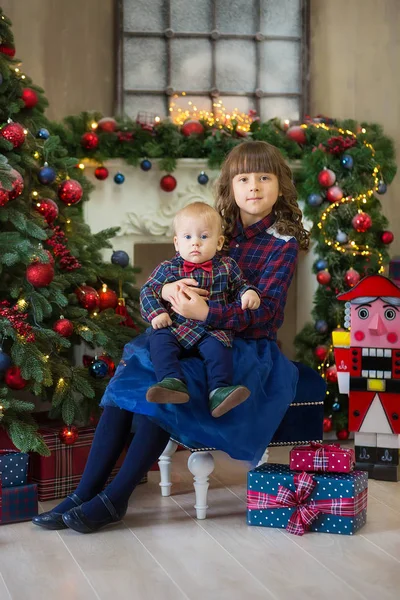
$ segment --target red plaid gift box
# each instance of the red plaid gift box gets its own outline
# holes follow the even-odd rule
[[[60,424],[44,426],[39,430],[51,452],[51,457],[44,457],[36,453],[30,454],[29,469],[29,480],[38,485],[38,497],[40,501],[63,498],[75,490],[82,476],[94,436],[95,428],[91,426],[78,428],[78,438],[74,444],[66,445],[59,438]],[[109,481],[117,474],[125,455],[123,452],[111,474]],[[147,481],[147,475],[141,480],[142,484]]]
[[[17,486],[2,489],[1,498],[2,504],[2,508],[0,524],[4,524],[25,521],[30,521],[34,516],[38,514],[38,501],[37,486],[33,484]]]
[[[323,444],[312,442],[308,445],[295,446],[290,452],[290,469],[296,471],[349,473],[355,468],[355,454],[353,449],[343,448],[338,444],[323,445]]]

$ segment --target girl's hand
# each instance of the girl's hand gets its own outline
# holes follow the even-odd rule
[[[208,306],[204,299],[197,293],[200,290],[195,290],[190,287],[182,287],[178,286],[177,292],[175,293],[174,297],[169,300],[171,302],[172,308],[176,313],[188,319],[203,321],[207,318],[209,310]]]
[[[255,310],[259,308],[260,304],[260,298],[258,294],[253,290],[248,290],[242,295],[241,300],[241,306],[243,310],[249,309],[251,310]]]
[[[208,291],[201,288],[195,287],[199,285],[195,279],[191,278],[184,278],[177,281],[170,283],[165,284],[162,289],[161,293],[163,300],[167,301],[172,303],[172,299],[175,299],[178,289],[182,290],[186,293],[189,289],[190,285],[190,289],[200,296],[208,297],[209,293]]]

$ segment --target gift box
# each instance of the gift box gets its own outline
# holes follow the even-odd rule
[[[247,511],[247,523],[250,525],[279,528],[286,528],[288,532],[301,536],[307,531],[333,533],[345,535],[352,535],[366,523],[367,506],[368,474],[363,471],[354,471],[348,474],[334,474],[330,473],[316,474],[293,472],[287,465],[273,464],[265,464],[248,472]]]
[[[44,457],[36,453],[30,455],[28,480],[38,485],[38,497],[40,501],[62,498],[74,491],[79,483],[83,473],[95,432],[95,427],[77,427],[78,437],[74,444],[69,445],[59,440],[60,424],[40,427],[39,431],[51,452],[51,456]],[[110,476],[109,481],[116,475],[125,457],[126,451],[124,451],[118,460]],[[141,483],[147,482],[147,476],[142,479]]]
[[[338,444],[333,444],[325,445],[318,443],[312,442],[308,445],[295,446],[290,452],[290,469],[295,471],[320,472],[326,472],[349,473],[355,468],[355,454],[353,449],[347,448],[343,448]]]
[[[29,456],[28,454],[9,449],[7,450],[2,449],[0,452],[0,473],[3,488],[25,485],[27,482],[28,462]]]
[[[38,495],[37,486],[34,484],[28,484],[26,485],[4,488],[3,487],[1,496],[2,502],[1,524],[11,523],[25,521],[30,521],[34,516],[38,514]]]

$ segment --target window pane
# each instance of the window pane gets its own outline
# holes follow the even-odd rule
[[[266,35],[301,36],[301,13],[300,0],[262,0],[261,5],[261,32]]]
[[[262,121],[264,121],[276,117],[283,119],[295,120],[296,121],[300,120],[300,100],[296,98],[272,97],[261,99],[260,106],[260,116]]]
[[[172,72],[172,87],[176,90],[181,90],[208,91],[211,86],[211,44],[209,40],[195,39],[172,39],[171,44]]]
[[[140,89],[163,90],[166,85],[166,56],[165,41],[151,38],[129,38],[125,40],[124,55],[124,89]]]
[[[270,41],[260,43],[260,85],[262,90],[266,92],[293,93],[300,92],[300,42]]]
[[[196,2],[189,2],[186,0],[171,0],[171,13],[172,29],[177,32],[207,32],[211,31],[212,25],[212,19],[211,0],[196,0]]]
[[[223,33],[253,34],[258,31],[258,25],[256,15],[256,4],[255,0],[218,0],[216,14],[217,30]]]
[[[223,104],[225,108],[225,113],[232,115],[233,112],[245,113],[247,115],[250,110],[255,108],[255,102],[253,98],[247,97],[223,96],[219,98]]]
[[[166,17],[165,4],[164,0],[151,0],[151,9],[149,10],[149,0],[124,0],[124,5],[123,9],[124,13],[124,31],[163,31],[167,26],[167,21]]]
[[[124,114],[129,117],[135,120],[139,112],[150,112],[155,114],[156,116],[165,117],[167,114],[166,104],[163,96],[153,95],[131,95],[125,94],[124,101]]]
[[[253,41],[219,40],[216,45],[216,59],[217,81],[217,87],[220,91],[229,92],[243,91],[244,92],[254,92],[256,81],[256,70],[255,45]]]

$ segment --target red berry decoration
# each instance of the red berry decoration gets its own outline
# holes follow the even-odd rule
[[[306,141],[306,137],[304,129],[300,126],[293,126],[288,129],[286,133],[287,137],[291,139],[299,144],[304,144]]]
[[[49,263],[43,263],[35,262],[27,267],[26,276],[27,281],[35,287],[45,287],[49,285],[52,281],[54,277],[54,270],[53,266]]]
[[[83,193],[82,187],[78,181],[72,179],[68,179],[61,183],[58,189],[58,195],[60,200],[69,206],[79,203],[82,197]]]
[[[16,51],[14,47],[7,44],[0,44],[0,53],[1,53],[8,56],[12,58],[16,55],[15,54]]]
[[[336,365],[333,365],[327,368],[325,375],[326,373],[326,378],[327,382],[332,383],[336,383],[338,378],[337,377],[337,372]]]
[[[66,426],[59,432],[58,436],[61,441],[62,442],[67,445],[73,445],[77,440],[79,436],[79,434],[77,428],[73,426],[71,427]]]
[[[20,195],[21,195],[24,189],[24,180],[22,176],[17,170],[13,169],[12,170],[10,174],[13,178],[12,184],[12,188],[9,192],[9,199],[12,200],[16,198]]]
[[[90,286],[82,285],[75,292],[80,303],[86,310],[91,311],[96,311],[99,309],[100,301],[99,294],[94,288]]]
[[[394,239],[394,235],[391,231],[387,230],[385,231],[383,231],[381,235],[381,239],[382,243],[386,244],[390,244],[392,243]]]
[[[20,124],[12,122],[5,125],[0,131],[0,135],[5,139],[12,143],[13,147],[17,148],[21,147],[25,140],[25,136],[24,129]]]
[[[100,311],[110,308],[115,309],[118,303],[118,296],[114,291],[110,289],[104,283],[102,289],[98,290],[99,297],[100,301]]]
[[[118,139],[121,142],[130,142],[134,140],[134,136],[132,132],[126,131],[120,131],[117,133]]]
[[[325,168],[319,173],[318,177],[318,181],[320,185],[327,188],[333,186],[336,180],[336,176],[334,172],[329,169]]]
[[[328,201],[332,203],[340,201],[343,197],[344,196],[343,192],[341,188],[337,186],[333,186],[329,187],[326,193],[326,197]]]
[[[349,437],[349,432],[347,429],[343,429],[336,432],[336,435],[339,440],[347,440]]]
[[[171,175],[166,175],[164,176],[163,176],[160,182],[160,186],[163,191],[167,192],[171,192],[176,188],[177,184],[177,180]]]
[[[192,135],[200,135],[204,133],[204,126],[197,120],[187,120],[181,128],[181,132],[184,136],[188,137]]]
[[[102,132],[106,132],[110,133],[115,132],[117,127],[117,123],[115,119],[111,117],[104,117],[98,121],[98,130]]]
[[[355,215],[352,220],[352,225],[354,229],[358,232],[366,232],[372,225],[372,221],[371,216],[364,212],[360,212]]]
[[[35,90],[34,90],[30,88],[25,88],[22,93],[21,97],[25,105],[25,108],[30,109],[34,107],[38,102],[38,96]]]
[[[53,330],[63,337],[67,338],[71,336],[72,335],[74,330],[73,325],[73,323],[69,320],[63,317],[60,318],[60,319],[55,322],[53,326]]]
[[[109,173],[108,169],[106,167],[102,166],[96,168],[94,173],[95,177],[99,180],[104,180],[108,177]]]
[[[351,267],[346,273],[344,277],[344,281],[349,288],[353,287],[360,281],[361,277],[359,273]]]
[[[99,139],[98,135],[94,132],[91,131],[86,133],[82,135],[81,139],[81,143],[82,147],[86,150],[92,150],[96,149],[99,143]]]
[[[323,420],[323,432],[326,433],[330,432],[332,429],[332,419],[329,417],[325,417]]]
[[[322,285],[327,285],[330,283],[331,279],[331,275],[328,270],[323,270],[317,273],[317,281]]]
[[[5,372],[4,378],[6,385],[10,388],[14,390],[20,390],[26,387],[28,381],[22,377],[20,367],[16,366],[10,366]]]
[[[317,359],[321,363],[325,361],[328,355],[329,350],[326,346],[320,345],[315,348],[314,353],[314,354]]]
[[[38,200],[35,204],[35,210],[41,214],[45,219],[49,225],[52,225],[57,218],[59,213],[58,207],[55,201],[47,198],[43,198]]]

